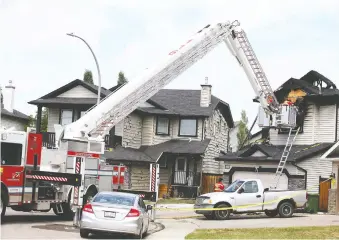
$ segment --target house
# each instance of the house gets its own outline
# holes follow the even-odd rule
[[[322,155],[332,147],[334,143],[338,141],[339,126],[338,115],[339,91],[334,83],[324,76],[315,71],[311,71],[299,79],[292,78],[287,81],[275,91],[278,101],[281,103],[287,99],[289,99],[299,106],[300,113],[297,117],[297,122],[300,129],[290,153],[284,174],[280,179],[278,187],[289,187],[293,189],[306,189],[311,193],[320,193],[319,209],[326,212],[328,208],[329,188],[331,187],[329,183],[320,184],[320,182],[329,178],[334,170],[331,162],[321,158]],[[277,166],[288,137],[288,131],[274,129],[270,129],[266,138],[269,142],[259,143],[253,143],[241,150],[235,153],[228,153],[216,159],[225,163],[224,177],[228,183],[238,178],[256,177],[262,179],[266,186],[273,184],[273,180]],[[292,131],[295,132],[297,128]]]
[[[12,127],[16,130],[21,131],[25,131],[29,123],[29,116],[19,111],[14,109],[14,108],[15,86],[13,84],[11,79],[1,95],[1,127],[8,128],[12,128]]]
[[[103,157],[110,164],[127,166],[124,173],[124,183],[120,188],[146,191],[150,190],[150,164],[157,162],[160,166],[160,187],[165,193],[174,196],[185,196],[191,197],[196,195],[198,190],[207,192],[211,191],[217,178],[223,175],[222,163],[215,161],[215,157],[219,156],[221,151],[226,152],[228,147],[229,137],[229,129],[233,127],[234,123],[228,104],[211,94],[212,85],[202,84],[200,90],[188,90],[162,89],[113,128],[107,138],[106,151]],[[29,103],[37,105],[40,112],[42,107],[48,108],[48,133],[42,133],[52,137],[54,133],[53,125],[59,123],[64,125],[76,120],[88,109],[96,103],[97,87],[79,80],[75,80]],[[109,95],[119,86],[110,89],[102,88],[102,97]],[[53,147],[53,141],[46,137],[44,143],[46,147]]]
[[[231,129],[230,130],[229,147],[229,152],[236,152],[238,149],[238,140],[237,135],[239,128],[240,121],[236,121],[234,124],[234,127]]]

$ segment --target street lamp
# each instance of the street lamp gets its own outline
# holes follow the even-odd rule
[[[83,41],[87,46],[90,50],[94,58],[96,64],[98,75],[98,93],[97,104],[98,106],[100,102],[101,88],[101,77],[99,65],[96,57],[93,51],[87,42],[82,38],[78,36],[73,33],[67,33],[68,36],[75,37]]]

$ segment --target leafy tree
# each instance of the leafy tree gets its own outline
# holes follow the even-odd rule
[[[118,82],[117,80],[118,85],[120,85],[128,82],[128,81],[123,72],[121,70],[118,75]]]
[[[43,108],[42,110],[41,125],[41,132],[47,132],[48,120],[48,110],[47,108]],[[37,118],[37,112],[33,115],[32,113],[29,117],[28,123],[25,127],[25,130],[27,130],[27,127],[36,128]]]
[[[242,147],[240,146],[244,146],[248,143],[248,139],[245,143],[244,141],[245,141],[249,131],[247,126],[248,122],[248,119],[245,110],[242,110],[241,113],[241,119],[239,125],[239,126],[237,134],[238,144],[238,148]]]
[[[90,84],[94,84],[93,80],[93,76],[91,71],[86,69],[84,73],[83,81]]]

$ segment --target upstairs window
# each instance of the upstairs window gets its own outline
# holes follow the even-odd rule
[[[159,135],[169,135],[169,119],[165,117],[157,117],[156,128],[156,134]]]
[[[69,124],[73,122],[73,110],[69,109],[62,109],[61,112],[60,120],[60,124],[63,126]]]
[[[198,136],[197,135],[197,119],[180,119],[179,128],[179,136],[194,137]]]

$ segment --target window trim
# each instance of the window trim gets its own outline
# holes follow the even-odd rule
[[[162,116],[156,116],[156,125],[155,134],[158,135],[165,136],[169,136],[170,134],[170,118]],[[158,130],[159,118],[167,119],[168,121],[168,125],[167,134],[165,133],[159,133]]]
[[[70,108],[60,108],[59,111],[60,109],[59,114],[59,124],[62,125],[62,112],[65,111],[71,111],[72,113],[72,122],[74,122],[75,113],[74,109]]]
[[[198,118],[192,117],[182,117],[180,118],[179,119],[179,123],[178,136],[181,137],[197,137],[198,135]],[[184,135],[180,134],[181,130],[181,121],[184,120],[195,120],[196,122],[196,124],[195,135]]]

